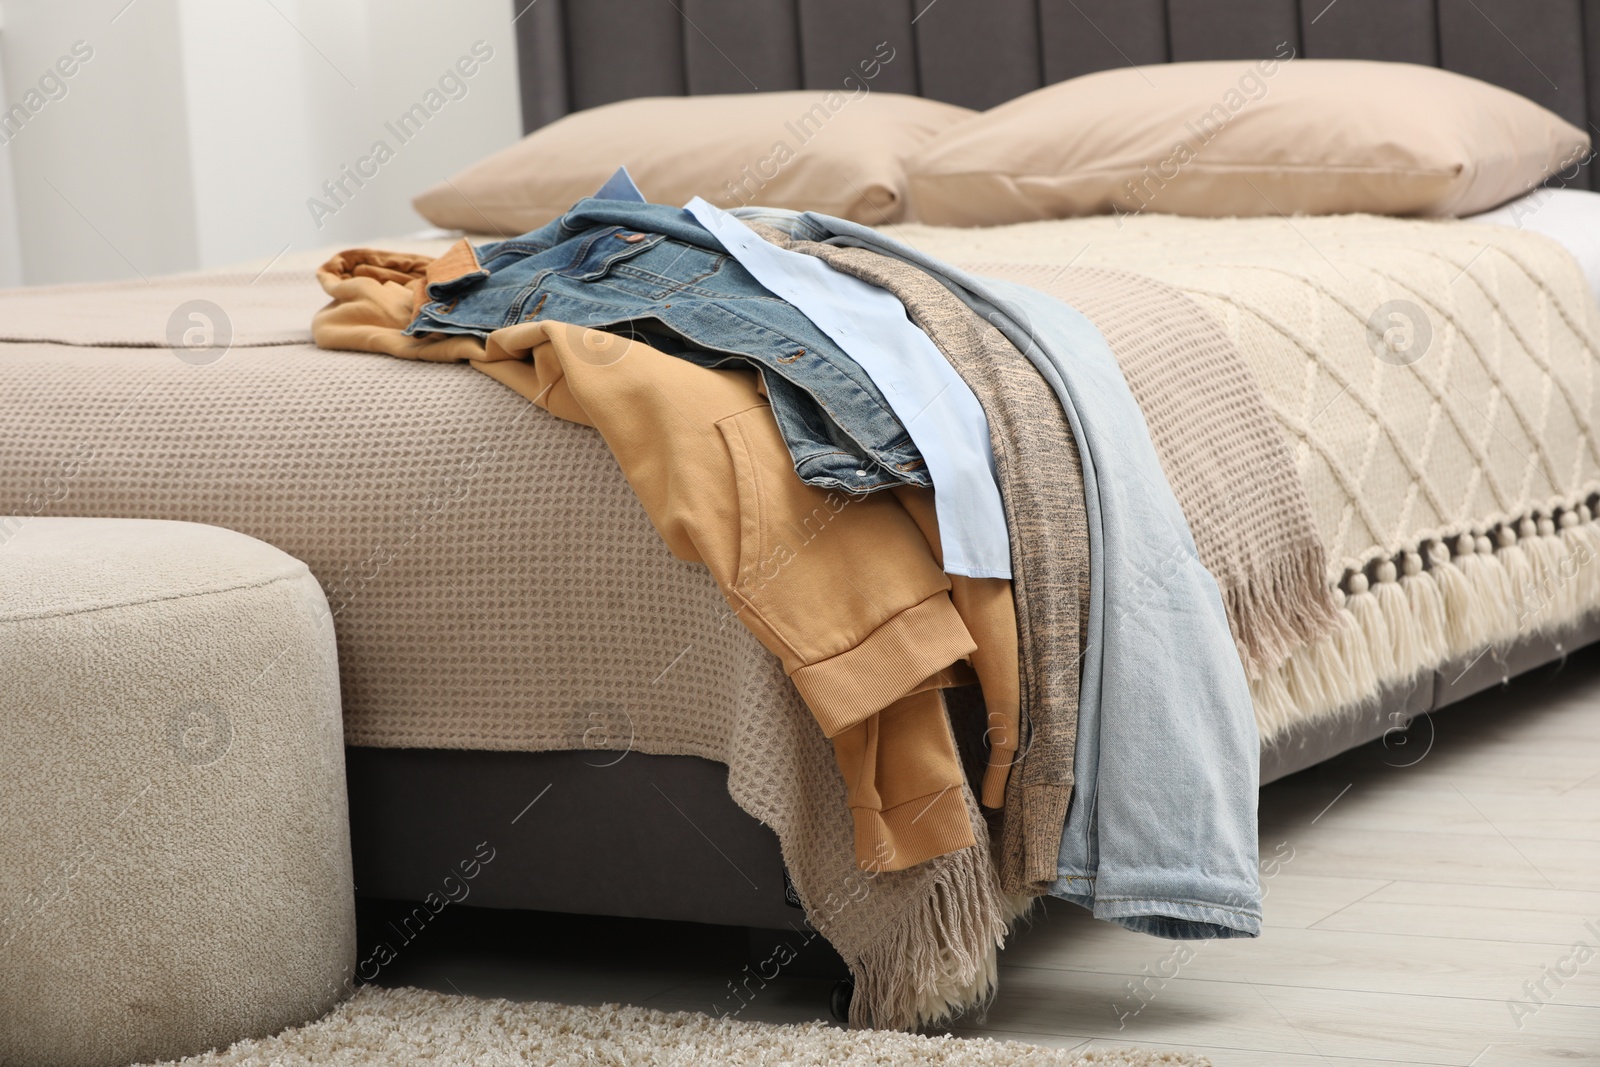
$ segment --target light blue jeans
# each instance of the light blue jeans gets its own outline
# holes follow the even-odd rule
[[[934,276],[1021,349],[1057,393],[1081,450],[1090,543],[1090,606],[1082,660],[1075,784],[1051,894],[1089,908],[1096,917],[1168,939],[1259,935],[1261,911],[1257,834],[1259,742],[1249,690],[1215,580],[1200,562],[1186,520],[1167,483],[1141,412],[1104,338],[1084,316],[1058,300],[1019,285],[969,275],[864,226],[823,215],[740,208],[735,214],[776,225],[799,237],[866,248],[910,262]]]

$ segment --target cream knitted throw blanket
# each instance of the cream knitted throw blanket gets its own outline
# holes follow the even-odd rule
[[[1324,578],[1326,559],[1300,479],[1257,383],[1221,324],[1177,289],[1148,277],[1093,267],[1008,264],[968,264],[975,272],[1012,280],[1051,294],[1084,314],[1106,338],[1142,411],[1165,474],[1188,522],[1200,559],[1217,580],[1242,662],[1251,678],[1279,667],[1292,651],[1333,631],[1337,614]]]
[[[1327,557],[1326,579],[1340,605],[1337,631],[1295,651],[1279,666],[1252,679],[1264,739],[1374,695],[1380,688],[1530,631],[1555,629],[1600,606],[1600,534],[1593,520],[1600,487],[1600,451],[1594,432],[1600,314],[1577,265],[1554,241],[1513,229],[1452,222],[1358,216],[1216,220],[1151,216],[1056,221],[980,230],[904,226],[902,237],[926,252],[961,263],[1024,262],[1114,268],[1147,275],[1181,290],[1222,324],[1260,385],[1301,477]]]

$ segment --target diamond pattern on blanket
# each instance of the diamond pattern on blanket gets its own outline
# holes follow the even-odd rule
[[[1600,313],[1571,255],[1546,237],[1513,229],[1440,220],[1409,220],[1355,216],[1215,220],[1158,216],[1058,220],[974,231],[903,225],[897,234],[928,253],[957,261],[1019,261],[1119,268],[1161,279],[1188,294],[1220,320],[1258,379],[1299,469],[1328,555],[1330,578],[1436,539],[1492,531],[1494,527],[1586,497],[1600,484],[1600,449],[1593,434]]]

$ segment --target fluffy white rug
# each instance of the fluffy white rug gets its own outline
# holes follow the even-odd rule
[[[322,1020],[266,1038],[239,1042],[229,1048],[176,1061],[176,1067],[415,1067],[471,1064],[475,1067],[525,1067],[532,1064],[616,1065],[620,1067],[709,1067],[722,1064],[905,1067],[1023,1067],[1210,1067],[1206,1058],[1126,1049],[1073,1053],[1012,1042],[920,1036],[888,1031],[847,1031],[819,1023],[784,1025],[742,1022],[695,1013],[668,1013],[628,1006],[587,1007],[454,996],[420,990],[366,987]]]

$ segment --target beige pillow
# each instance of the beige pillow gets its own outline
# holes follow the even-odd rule
[[[990,225],[1096,213],[1148,211],[1200,216],[1366,213],[1398,215],[1464,216],[1495,207],[1566,169],[1569,180],[1591,143],[1587,134],[1519,95],[1471,78],[1431,67],[1368,61],[1283,59],[1172,64],[1098,72],[1041,89],[994,108],[937,138],[910,160],[912,212],[924,223],[955,225]]]
[[[819,211],[870,225],[903,218],[906,195],[905,159],[934,136],[977,114],[971,110],[905,95],[874,92],[864,87],[855,91],[806,91],[634,99],[574,113],[535,132],[418,196],[412,205],[436,226],[482,232],[522,233],[564,214],[578,200],[593,193],[621,165],[625,165],[650,201],[680,205],[697,195],[724,208],[750,204]]]

